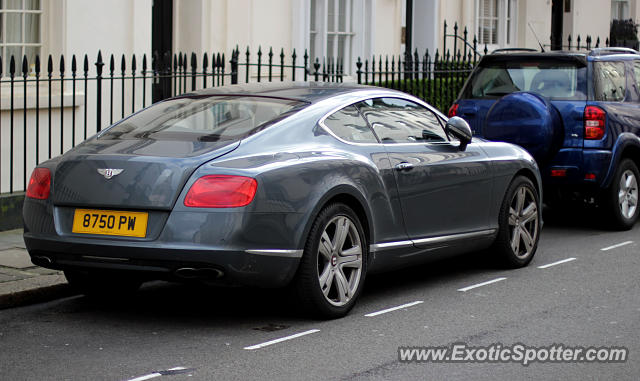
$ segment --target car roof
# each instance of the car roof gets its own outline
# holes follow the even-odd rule
[[[339,95],[365,90],[382,89],[377,87],[361,85],[350,83],[310,82],[297,82],[290,81],[286,82],[267,82],[231,85],[205,89],[182,95],[181,97],[217,95],[238,96],[257,96],[281,98],[313,103]]]
[[[482,60],[487,60],[496,62],[530,58],[540,59],[571,59],[585,63],[588,61],[598,61],[640,59],[640,53],[631,49],[611,47],[612,48],[595,48],[589,51],[573,51],[557,50],[540,52],[536,51],[529,51],[522,49],[514,49],[510,50],[504,49],[484,56]]]

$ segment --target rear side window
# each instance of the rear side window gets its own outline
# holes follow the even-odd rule
[[[306,103],[298,101],[263,97],[229,96],[195,96],[173,99],[158,103],[138,113],[133,115],[106,131],[100,138],[105,139],[140,139],[194,141],[230,141],[237,140],[252,134],[304,107]]]
[[[482,63],[465,89],[463,98],[489,99],[498,98],[511,93],[521,91],[528,91],[538,93],[548,98],[562,100],[586,100],[586,84],[584,80],[586,73],[586,67],[575,62],[566,62],[550,60],[538,61],[528,60],[526,61],[510,61],[488,62]]]
[[[594,98],[598,101],[621,101],[625,100],[626,90],[625,67],[623,62],[594,62],[594,73]]]
[[[375,98],[359,103],[358,107],[369,123],[382,143],[408,143],[431,142],[443,142],[448,141],[447,137],[437,116],[432,112],[419,104],[398,98]]]
[[[637,61],[633,61],[634,79],[634,83],[635,89],[637,94],[640,95],[640,61],[636,60]]]
[[[378,142],[374,134],[360,114],[357,108],[353,105],[342,109],[339,111],[327,117],[324,121],[324,125],[332,131],[337,136],[345,141],[359,143],[376,143]]]

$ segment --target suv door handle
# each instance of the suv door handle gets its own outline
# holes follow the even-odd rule
[[[413,164],[406,162],[401,162],[395,166],[395,169],[399,171],[407,170],[411,170],[414,167]]]

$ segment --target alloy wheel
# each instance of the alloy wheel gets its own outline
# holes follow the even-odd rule
[[[520,258],[524,258],[530,255],[534,249],[537,238],[539,227],[538,205],[534,194],[526,186],[521,186],[515,193],[511,201],[509,209],[509,217],[508,221],[510,230],[510,246],[516,256]]]
[[[348,303],[353,297],[358,287],[362,273],[362,247],[359,233],[353,221],[344,215],[338,215],[331,219],[324,229],[318,247],[318,278],[321,290],[328,302],[335,306],[342,306]]]
[[[634,174],[632,170],[625,170],[622,175],[619,182],[618,202],[621,214],[624,218],[629,219],[633,217],[637,209],[638,197],[638,188],[636,176]]]

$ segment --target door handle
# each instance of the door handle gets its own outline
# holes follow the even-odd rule
[[[401,171],[406,170],[410,170],[413,168],[413,164],[406,162],[401,162],[395,166],[396,170]]]

